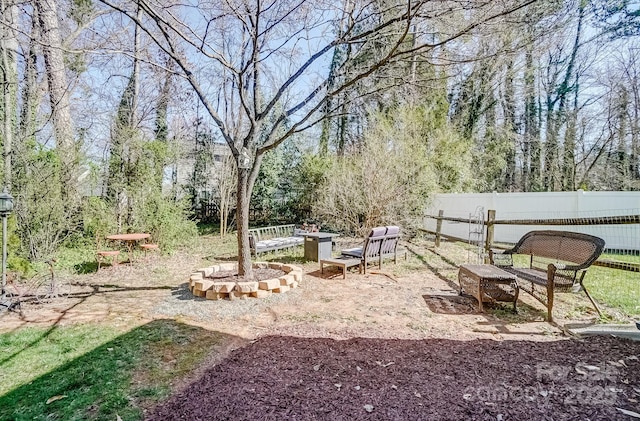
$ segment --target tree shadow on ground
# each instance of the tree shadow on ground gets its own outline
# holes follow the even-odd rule
[[[172,288],[171,295],[175,298],[182,301],[207,301],[207,298],[194,296],[192,292],[189,288],[189,283],[186,282],[181,284],[176,288]]]
[[[407,251],[416,258],[428,269],[435,275],[440,279],[444,281],[452,290],[457,291],[459,288],[459,286],[443,273],[441,269],[437,267],[430,263],[428,259],[416,248],[407,245]],[[430,249],[426,250],[436,255],[446,263],[451,266],[450,270],[457,270],[458,266],[457,263],[438,253]]]
[[[513,312],[513,308],[511,303],[495,302],[491,301],[482,303],[486,313],[481,313],[478,308],[478,303],[476,297],[466,294],[460,295],[457,293],[443,294],[426,294],[422,296],[427,306],[431,312],[438,314],[456,315],[487,314],[499,317],[496,323],[525,323],[532,320],[536,320],[544,319],[545,312],[518,300],[517,314]]]
[[[233,336],[180,323],[173,320],[155,320],[121,335],[21,386],[0,397],[0,419],[138,419],[142,417],[142,409],[168,396],[171,391],[171,383],[199,367],[202,360],[215,350],[239,339]],[[51,337],[52,330],[43,330],[40,341]],[[0,370],[9,361],[3,360],[0,364]],[[62,331],[68,327],[55,327]],[[38,346],[37,341],[29,346]],[[102,328],[96,324],[95,329]]]

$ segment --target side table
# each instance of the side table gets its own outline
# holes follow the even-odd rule
[[[323,273],[325,265],[331,265],[341,267],[343,275],[343,279],[346,279],[346,275],[347,269],[351,267],[358,266],[359,268],[359,273],[362,273],[362,259],[343,257],[337,258],[329,258],[320,260],[320,264],[321,274]]]
[[[321,232],[314,232],[312,233],[301,233],[300,235],[305,236],[304,249],[304,256],[306,260],[312,260],[318,262],[324,259],[330,259],[332,252],[332,239],[340,234]]]
[[[460,265],[458,277],[460,288],[459,292],[461,296],[463,290],[477,298],[480,312],[484,312],[483,305],[483,298],[486,297],[493,301],[502,301],[513,302],[513,309],[515,314],[517,311],[516,305],[519,293],[519,289],[516,275],[507,272],[493,265]]]

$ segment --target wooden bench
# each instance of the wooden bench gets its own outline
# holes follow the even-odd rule
[[[604,249],[605,242],[601,238],[586,234],[562,231],[542,230],[544,231],[532,231],[524,235],[513,248],[506,250],[490,250],[489,255],[491,264],[517,276],[519,289],[528,293],[547,307],[547,321],[553,322],[552,312],[555,293],[583,289],[596,310],[601,314],[600,310],[585,287],[583,283],[587,268],[597,259]],[[513,255],[526,255],[528,262],[527,266],[514,264]]]
[[[304,237],[299,234],[306,232],[306,231],[296,229],[294,224],[271,226],[249,229],[249,241],[251,252],[255,257],[261,253],[289,248],[299,246],[304,244]]]

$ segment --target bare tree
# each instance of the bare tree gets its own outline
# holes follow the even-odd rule
[[[12,160],[11,159],[17,112],[17,88],[18,84],[17,59],[18,42],[15,28],[17,19],[17,5],[11,1],[3,0],[0,3],[0,19],[2,19],[2,23],[0,27],[0,80],[2,84],[2,117],[3,122],[2,131],[3,153],[4,166],[3,167],[3,184],[8,187],[11,186]]]
[[[75,139],[69,99],[70,91],[67,80],[65,63],[63,53],[63,44],[57,12],[58,8],[56,0],[34,0],[33,2],[37,13],[42,43],[42,49],[47,76],[49,100],[56,142],[61,159],[62,177],[65,201],[70,209],[77,205],[77,184],[78,160],[75,145]]]
[[[101,1],[107,5],[125,14],[144,30],[176,63],[182,75],[194,90],[230,148],[238,169],[237,198],[239,272],[248,277],[252,276],[248,236],[249,199],[264,155],[294,134],[307,129],[318,122],[318,112],[326,102],[395,60],[411,57],[417,52],[427,52],[466,35],[471,35],[486,22],[495,21],[536,1],[532,0],[473,3],[470,11],[468,1],[433,2],[429,1],[406,1],[388,4],[381,10],[371,1],[349,2],[348,10],[337,10],[334,1],[275,0],[200,2],[198,6],[143,0],[133,2]],[[350,66],[350,72],[336,84],[330,86],[327,78],[317,73],[319,67],[325,68],[335,49],[347,45],[351,50],[350,63],[374,52],[374,59],[361,60],[362,66]],[[426,22],[435,19],[447,20],[451,25],[436,41],[428,42]],[[410,33],[420,41],[414,43],[406,42]],[[135,8],[139,6],[145,15],[138,18]],[[346,60],[338,65],[338,71],[344,68]],[[376,42],[384,36],[386,43]]]

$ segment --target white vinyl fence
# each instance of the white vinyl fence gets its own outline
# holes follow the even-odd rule
[[[587,192],[580,190],[573,192],[507,193],[450,194],[437,194],[425,211],[424,228],[428,231],[436,231],[437,220],[429,216],[437,216],[440,210],[444,211],[443,216],[448,217],[468,219],[474,215],[482,215],[486,222],[488,210],[496,210],[496,220],[558,219],[579,218],[594,218],[640,215],[640,192]],[[606,249],[614,250],[640,251],[640,224],[583,225],[575,225],[569,224],[560,226],[536,225],[495,225],[494,242],[515,243],[526,232],[539,229],[552,229],[587,233],[603,238],[606,242]],[[441,231],[442,235],[465,239],[469,238],[474,229],[469,223],[443,221]]]

